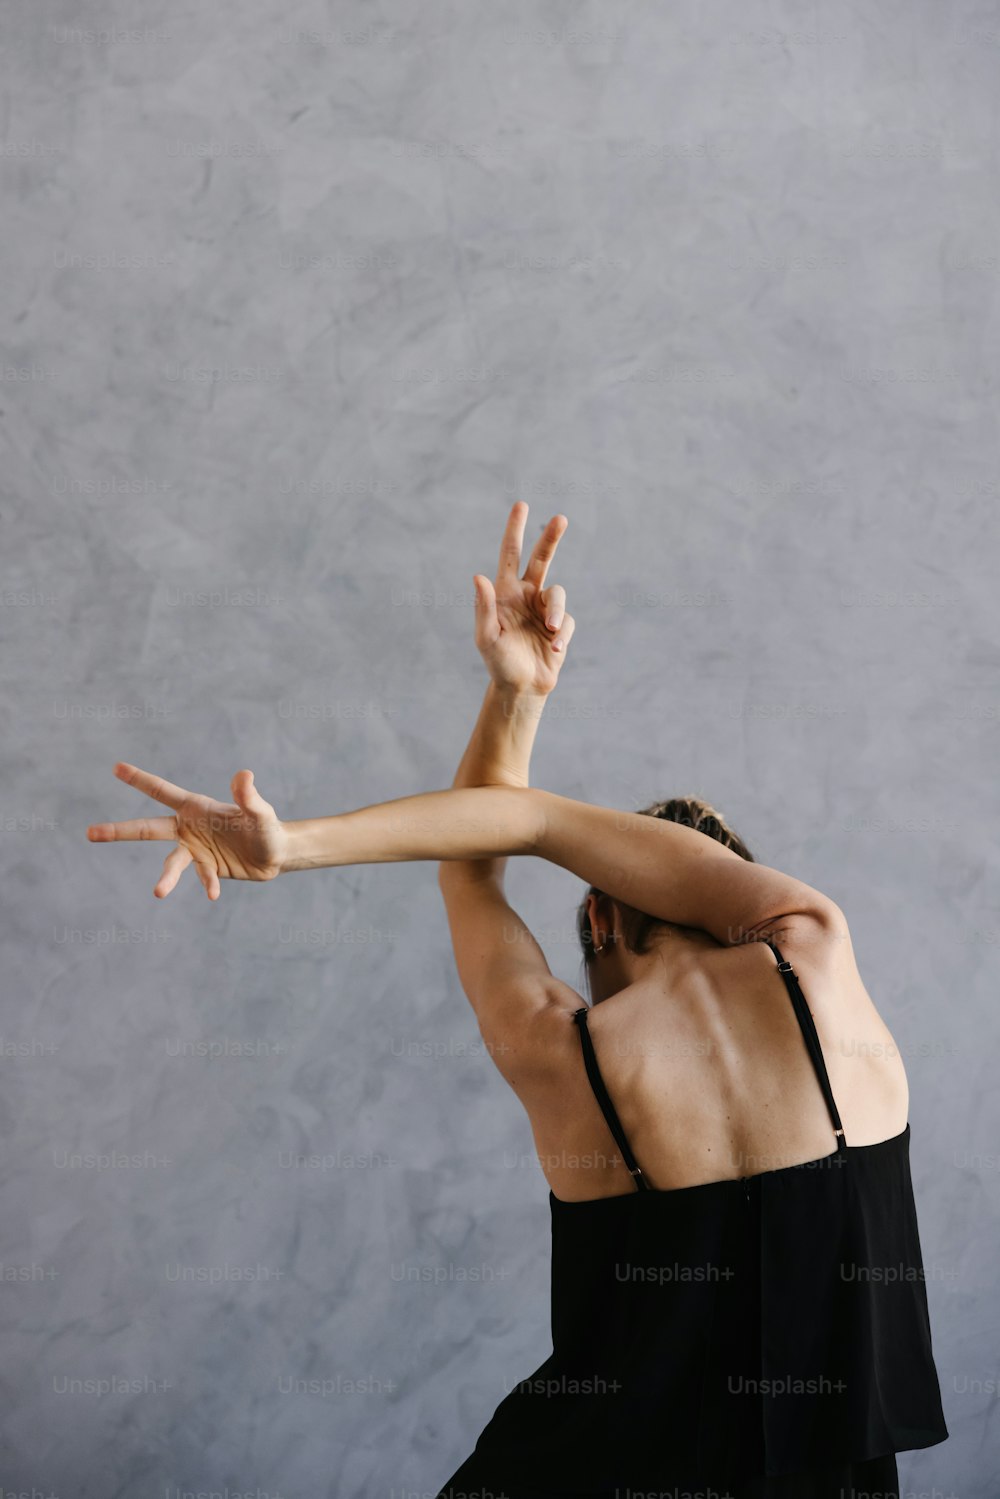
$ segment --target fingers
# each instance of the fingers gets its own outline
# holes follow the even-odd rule
[[[162,802],[176,810],[180,808],[184,802],[190,800],[190,793],[160,777],[144,771],[126,762],[117,762],[114,768],[114,773],[117,777],[153,798]]]
[[[548,588],[542,590],[538,597],[538,606],[544,620],[546,627],[553,631],[557,630],[562,623],[565,613],[566,594],[564,588],[560,585],[552,585]]]
[[[513,505],[509,514],[501,544],[497,574],[497,584],[511,583],[517,580],[524,532],[528,511],[527,503],[518,500]]]
[[[160,898],[164,898],[175,888],[182,873],[193,860],[193,856],[187,848],[179,845],[166,856],[160,878],[153,890],[154,895]]]
[[[87,836],[90,841],[167,840],[174,841],[177,837],[177,819],[172,817],[134,819],[90,825],[87,829]]]
[[[234,775],[231,782],[231,790],[235,801],[242,810],[255,817],[271,817],[276,815],[273,807],[262,798],[255,785],[252,770],[241,770]]]
[[[221,894],[221,885],[216,870],[210,865],[194,860],[198,876],[210,900],[218,900]]]
[[[552,642],[552,649],[557,652],[564,652],[575,630],[575,619],[567,612],[563,618],[562,624],[556,637]]]
[[[165,860],[160,879],[154,889],[154,894],[159,898],[164,898],[176,887],[181,875],[190,864],[194,863],[199,878],[210,900],[218,900],[221,894],[221,885],[217,872],[211,865],[196,860],[188,848],[180,845],[168,854]]]
[[[569,523],[567,517],[560,513],[551,518],[535,545],[523,576],[525,581],[534,583],[539,589],[543,587],[549,566],[556,551],[559,542]]]
[[[496,604],[496,594],[492,583],[485,575],[477,574],[473,576],[476,589],[475,630],[475,644],[481,652],[493,645],[500,633],[500,627]]]

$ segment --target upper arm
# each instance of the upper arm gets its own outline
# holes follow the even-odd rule
[[[813,886],[777,868],[750,861],[690,828],[670,825],[680,832],[701,840],[690,849],[691,856],[682,873],[672,869],[670,906],[679,913],[670,919],[705,930],[725,946],[756,942],[781,930],[793,930],[806,941],[811,932],[819,942],[847,926],[841,911],[831,898]]]
[[[551,1035],[550,1019],[558,1011],[570,1014],[584,1003],[582,997],[552,974],[540,945],[509,903],[498,880],[492,876],[476,876],[444,866],[439,874],[439,884],[446,907],[457,968],[462,987],[475,1013],[482,1036],[498,1069],[512,1084],[516,1076],[542,1071],[546,1063],[546,1038]]]
[[[683,926],[701,928],[726,947],[753,940],[771,923],[796,914],[836,922],[837,907],[825,894],[779,869],[750,861],[693,828],[640,813],[624,812],[540,791],[535,793],[544,819],[537,847],[542,856],[572,872],[591,885],[653,917]]]

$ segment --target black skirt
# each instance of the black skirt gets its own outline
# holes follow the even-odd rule
[[[720,1488],[704,1481],[660,1482],[659,1491],[673,1499],[748,1499],[899,1499],[899,1480],[895,1453],[868,1460],[842,1463],[797,1474],[747,1480]],[[566,1499],[570,1494],[582,1499],[630,1499],[629,1486],[624,1484],[613,1490],[587,1491],[574,1489],[512,1487],[495,1482],[483,1462],[473,1454],[453,1475],[437,1495],[435,1499]],[[650,1493],[649,1485],[640,1488],[632,1486],[633,1499],[643,1499]]]

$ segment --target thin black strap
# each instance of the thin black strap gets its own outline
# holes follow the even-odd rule
[[[832,1091],[822,1049],[811,1012],[791,963],[785,960],[776,945],[768,939],[764,939],[778,961],[778,970],[784,980],[822,1091],[824,1096],[837,1139],[837,1152],[845,1155],[846,1145],[843,1128]]]
[[[627,1167],[639,1190],[651,1190],[632,1153],[600,1072],[587,1022],[588,1008],[584,1006],[574,1012],[573,1018],[579,1027],[586,1071],[595,1096]]]

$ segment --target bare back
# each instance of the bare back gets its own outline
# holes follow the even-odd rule
[[[650,1186],[662,1191],[751,1175],[821,1158],[836,1148],[829,1113],[775,957],[764,941],[726,947],[694,949],[690,966],[667,994],[661,978],[631,985],[591,1009],[587,1018],[600,1070],[631,1147]],[[818,941],[792,922],[769,935],[795,970],[813,1017],[848,1147],[873,1144],[902,1132],[908,1117],[908,1088],[902,1059],[860,978],[847,931]],[[543,1173],[556,1198],[571,1201],[618,1195],[636,1190],[586,1077],[578,1029],[566,1009],[546,1015],[539,1037],[550,1061],[543,1076],[524,1083],[509,1079],[528,1112]]]

